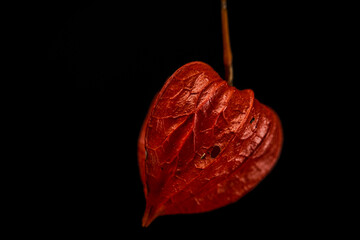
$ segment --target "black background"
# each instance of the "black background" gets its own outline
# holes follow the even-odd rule
[[[88,1],[54,2],[46,4],[42,24],[45,35],[42,40],[47,50],[47,57],[43,68],[50,99],[56,98],[56,103],[49,107],[48,121],[55,123],[49,128],[49,134],[57,140],[55,146],[50,148],[45,177],[41,179],[40,192],[46,196],[38,202],[41,211],[34,213],[42,219],[36,228],[51,235],[84,234],[109,234],[119,237],[129,233],[133,236],[157,237],[194,236],[210,237],[216,232],[238,238],[260,236],[305,236],[315,230],[320,234],[336,231],[328,226],[336,220],[325,204],[326,188],[337,181],[326,177],[326,170],[321,167],[328,159],[320,157],[323,153],[317,141],[326,123],[319,121],[323,113],[324,100],[317,95],[319,89],[326,93],[326,87],[333,70],[324,63],[330,53],[326,51],[329,44],[323,36],[329,27],[329,22],[324,19],[322,12],[327,7],[306,3],[268,3],[233,1],[228,2],[231,40],[234,60],[234,86],[240,89],[253,89],[258,100],[273,108],[281,116],[284,132],[284,145],[278,164],[264,181],[256,188],[236,203],[208,213],[189,215],[163,216],[157,219],[147,228],[141,228],[141,220],[145,205],[137,163],[137,140],[141,125],[153,96],[159,91],[167,78],[178,68],[191,61],[199,60],[208,63],[223,77],[221,26],[220,21],[220,1]]]

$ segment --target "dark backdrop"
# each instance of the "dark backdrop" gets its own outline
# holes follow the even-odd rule
[[[323,102],[314,102],[315,90],[321,88],[326,91],[326,79],[320,77],[326,45],[320,36],[327,27],[318,14],[320,7],[311,4],[229,1],[230,34],[234,60],[234,86],[240,89],[253,89],[258,100],[273,108],[281,116],[284,132],[284,143],[282,153],[278,163],[269,176],[252,191],[236,203],[209,213],[158,217],[147,229],[141,228],[141,219],[145,205],[137,163],[137,140],[141,125],[153,96],[159,91],[167,78],[178,68],[191,61],[198,60],[208,63],[223,77],[221,26],[220,21],[220,1],[181,1],[79,1],[47,3],[43,24],[45,35],[44,42],[48,52],[44,71],[50,95],[55,92],[57,104],[51,107],[57,123],[48,131],[60,141],[50,155],[44,187],[47,198],[41,202],[46,208],[43,218],[46,223],[43,228],[49,230],[53,235],[66,234],[73,229],[78,234],[113,234],[118,237],[127,233],[152,237],[189,235],[206,237],[216,233],[227,234],[237,238],[257,236],[262,233],[271,236],[295,236],[324,228],[318,223],[331,218],[321,198],[325,184],[329,179],[318,177],[318,165],[325,159],[317,158],[316,137],[311,137],[310,132],[318,127]]]

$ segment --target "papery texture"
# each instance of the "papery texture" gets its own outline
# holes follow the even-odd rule
[[[280,121],[277,115],[273,110],[257,101],[252,90],[239,90],[230,86],[207,64],[200,62],[191,62],[178,69],[166,82],[161,90],[154,99],[151,105],[140,134],[138,144],[138,158],[141,179],[143,183],[146,202],[146,208],[142,225],[147,226],[158,216],[167,214],[194,213],[208,211],[221,207],[238,200],[257,185],[270,171],[278,159],[282,144],[282,130]]]

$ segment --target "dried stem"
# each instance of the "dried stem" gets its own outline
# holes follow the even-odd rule
[[[233,84],[233,72],[232,59],[232,55],[230,43],[229,28],[228,23],[227,2],[226,0],[221,0],[221,11],[222,27],[223,47],[223,58],[225,69],[225,79],[231,87]]]

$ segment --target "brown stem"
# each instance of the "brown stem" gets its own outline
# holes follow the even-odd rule
[[[231,87],[233,84],[233,72],[232,59],[232,55],[230,43],[229,31],[228,20],[227,5],[227,1],[225,0],[221,0],[221,11],[222,27],[223,47],[223,58],[225,69],[225,79]]]

